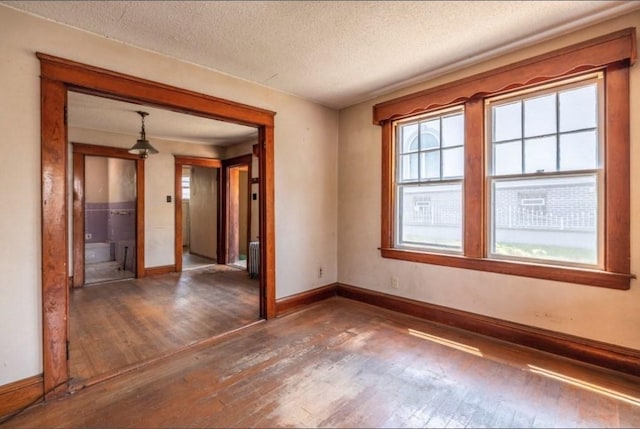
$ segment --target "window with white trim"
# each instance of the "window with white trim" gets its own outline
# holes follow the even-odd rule
[[[397,208],[396,212],[397,238],[396,246],[410,248],[425,248],[448,252],[460,252],[462,248],[462,184],[464,173],[464,115],[461,107],[434,112],[430,115],[409,121],[397,123],[396,130],[397,153],[396,182]]]
[[[181,177],[182,197],[183,200],[186,201],[190,200],[190,176],[186,175]]]
[[[557,83],[545,88],[523,93],[507,94],[486,100],[489,196],[489,257],[505,259],[537,261],[598,268],[602,267],[602,207],[603,153],[600,134],[601,125],[602,73]]]

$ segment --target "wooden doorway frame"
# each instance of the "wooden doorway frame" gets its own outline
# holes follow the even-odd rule
[[[183,217],[182,204],[182,188],[181,179],[183,166],[194,166],[218,169],[218,200],[220,200],[220,170],[223,164],[219,159],[174,155],[175,161],[174,189],[175,201],[175,240],[174,244],[175,264],[175,272],[182,272],[183,245],[182,247],[183,235],[182,221]],[[216,227],[218,231],[218,237],[220,237],[220,203],[217,204],[218,210],[217,223]]]
[[[85,224],[84,208],[85,200],[85,156],[97,156],[133,160],[135,164],[136,174],[136,209],[135,230],[136,250],[135,248],[136,261],[135,274],[136,278],[145,277],[144,262],[144,160],[133,154],[129,154],[126,149],[79,143],[72,143],[73,153],[73,227],[72,235],[73,273],[72,287],[77,288],[84,286],[85,278],[84,262]]]
[[[259,135],[260,151],[260,171],[263,176],[260,182],[260,234],[262,242],[260,260],[260,309],[261,317],[270,318],[276,316],[275,289],[274,159],[274,112],[155,82],[37,52],[40,63],[41,104],[42,254],[43,379],[43,395],[48,399],[67,392],[69,377],[67,358],[68,334],[68,291],[69,263],[67,166],[68,150],[66,113],[67,109],[67,94],[69,90],[113,99],[158,107],[184,113],[256,127]]]
[[[252,170],[253,154],[247,154],[232,158],[223,160],[220,179],[221,187],[221,198],[222,206],[218,253],[220,261],[225,264],[229,264],[231,262],[229,257],[230,215],[233,208],[230,199],[230,187],[231,183],[229,174],[231,168],[246,166],[248,167],[247,186],[247,227],[247,250],[249,247],[251,225],[251,200]]]

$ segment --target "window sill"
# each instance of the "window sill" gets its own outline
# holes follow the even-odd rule
[[[628,290],[630,286],[630,280],[636,276],[630,274],[617,273],[579,268],[561,267],[537,264],[469,257],[447,254],[439,254],[392,248],[381,248],[381,256],[386,258],[475,270],[558,281],[623,290]]]

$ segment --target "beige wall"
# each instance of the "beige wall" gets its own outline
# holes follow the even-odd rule
[[[190,242],[190,222],[189,201],[182,199],[182,234],[183,238],[182,242],[183,246],[189,246]],[[191,167],[189,166],[183,166],[182,171],[182,177],[190,177]]]
[[[249,223],[248,186],[249,186],[248,179],[248,170],[241,170],[239,173],[239,227],[239,255],[245,255],[247,258],[247,237],[249,232],[247,229]]]
[[[184,246],[190,246],[190,210],[189,201],[182,200],[182,233],[183,237],[182,244]]]
[[[250,139],[249,141],[245,142],[238,143],[227,147],[225,149],[224,155],[224,159],[228,159],[248,154],[252,153],[253,145],[257,143],[257,139]]]
[[[133,160],[114,158],[108,158],[109,195],[108,202],[127,202],[136,200],[136,165]]]
[[[259,241],[259,184],[255,183],[251,185],[251,203],[250,201],[251,209],[251,213],[250,236],[250,241]],[[253,195],[255,195],[257,199],[253,200]]]
[[[191,198],[189,202],[190,214],[190,225],[191,235],[190,252],[208,257],[212,259],[217,259],[217,219],[218,195],[217,169],[200,167],[192,167],[191,172]]]
[[[260,198],[259,187],[259,183],[253,183],[251,186],[251,218],[250,241],[259,241],[259,222],[260,218],[259,213],[259,204]],[[251,174],[252,178],[259,178],[259,158],[253,155],[252,160],[252,169]],[[255,195],[257,199],[253,199],[253,195]]]
[[[0,385],[41,373],[42,367],[40,165],[40,100],[39,63],[35,55],[37,51],[171,85],[275,111],[275,175],[276,261],[288,261],[276,267],[276,297],[283,297],[337,280],[337,162],[338,113],[305,100],[200,67],[21,13],[2,5],[0,9],[0,56],[2,63],[0,70],[0,126],[5,144],[0,147],[0,183],[4,185],[3,203],[0,207],[0,236],[9,246],[0,246],[2,277],[0,290]],[[145,228],[147,266],[172,265],[174,256],[166,251],[166,243],[173,243],[173,205],[165,202],[166,195],[173,195],[173,177],[174,159],[162,142],[152,142],[161,153],[151,158],[147,166]],[[319,281],[317,271],[318,264],[323,264],[325,276]],[[90,142],[81,138],[84,132],[77,132],[79,142]]]
[[[87,156],[85,159],[85,170],[92,173],[85,176],[85,193],[86,203],[94,203],[109,202],[109,183],[108,162],[108,158],[91,156]]]
[[[640,11],[627,16],[491,61],[345,109],[340,112],[339,177],[339,282],[471,312],[624,346],[640,349],[640,289],[637,280],[632,281],[631,290],[622,291],[572,284],[408,262],[381,258],[378,249],[380,245],[381,179],[381,128],[372,124],[372,106],[376,103],[441,84],[627,27],[640,26]],[[640,171],[637,167],[640,160],[640,94],[640,64],[631,69],[631,244],[631,272],[638,273],[640,266]],[[390,289],[392,277],[398,278],[399,290]]]

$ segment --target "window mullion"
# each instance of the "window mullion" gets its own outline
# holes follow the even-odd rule
[[[560,109],[559,94],[557,93],[555,94],[556,116],[556,171],[560,171],[561,162],[560,157]]]
[[[444,170],[443,160],[444,156],[443,155],[443,148],[442,144],[443,136],[443,128],[442,117],[440,117],[439,120],[439,150],[438,148],[439,156],[439,178],[442,179],[443,177],[443,168]]]
[[[486,164],[484,102],[483,100],[472,100],[465,103],[464,156],[463,201],[463,236],[464,256],[474,258],[483,258],[485,254],[485,201],[485,169]]]
[[[524,132],[525,110],[525,106],[523,101],[520,101],[521,120],[520,121],[521,155],[521,173],[524,173],[526,171],[525,166],[526,165],[525,160],[525,137]]]
[[[417,170],[418,176],[418,182],[422,182],[422,144],[423,144],[422,140],[421,123],[418,123],[418,150],[417,154],[418,162],[418,172]]]

